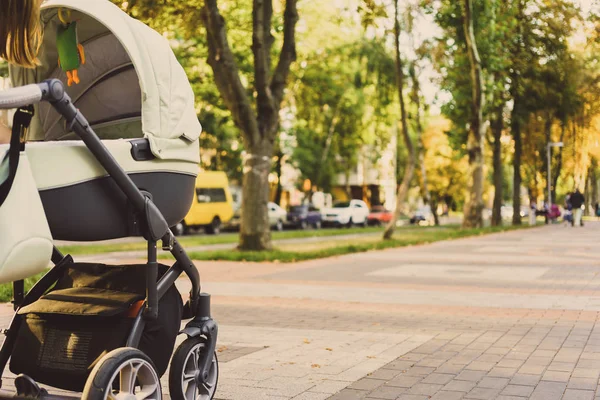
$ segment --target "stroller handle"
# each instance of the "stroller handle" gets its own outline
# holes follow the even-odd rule
[[[37,103],[39,103],[42,99],[44,91],[48,92],[48,83],[45,82],[40,84],[31,84],[19,87],[9,89],[4,91],[0,91],[0,109],[11,109],[18,108]]]

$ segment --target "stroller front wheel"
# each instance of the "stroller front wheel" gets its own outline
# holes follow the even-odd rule
[[[92,371],[86,382],[82,397],[83,400],[118,400],[125,399],[148,400],[162,400],[162,394],[160,381],[153,363],[142,351],[134,348],[118,348],[108,353],[100,359]]]
[[[173,355],[169,373],[169,387],[170,397],[174,400],[212,400],[217,389],[219,370],[216,352],[211,355],[207,354],[205,339],[201,337],[191,337],[182,342]],[[206,382],[200,383],[199,376],[201,361],[212,355],[212,362]]]

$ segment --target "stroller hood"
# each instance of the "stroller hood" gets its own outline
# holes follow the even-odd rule
[[[44,27],[44,37],[39,56],[41,65],[34,69],[10,67],[12,86],[20,86],[55,77],[66,82],[66,74],[59,66],[56,38],[56,32],[59,25],[58,10],[62,8],[71,12],[70,19],[77,22],[79,43],[84,47],[86,62],[79,70],[80,84],[71,86],[67,90],[78,106],[103,139],[114,138],[105,136],[123,135],[131,137],[145,137],[149,140],[152,152],[158,159],[175,159],[199,163],[198,140],[201,130],[194,103],[194,95],[184,70],[178,62],[167,40],[154,30],[129,16],[108,0],[49,0],[43,3],[41,15]],[[48,104],[39,104],[28,135],[28,140],[54,140],[71,138],[72,134],[56,112]]]

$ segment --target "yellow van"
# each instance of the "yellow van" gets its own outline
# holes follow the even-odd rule
[[[224,172],[211,171],[199,172],[196,182],[196,187],[195,196],[191,208],[183,221],[173,227],[172,230],[175,235],[181,235],[189,233],[190,229],[204,228],[207,234],[219,234],[223,225],[230,221],[233,215],[233,202],[229,187],[228,178]]]

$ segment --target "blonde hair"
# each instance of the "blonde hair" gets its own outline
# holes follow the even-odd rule
[[[40,0],[0,0],[0,57],[11,63],[24,67],[32,68],[39,64],[37,54],[41,43]]]

